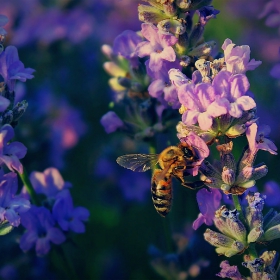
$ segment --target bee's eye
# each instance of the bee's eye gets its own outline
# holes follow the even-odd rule
[[[193,152],[188,148],[184,148],[184,152],[185,156],[189,158],[192,157],[193,157]]]

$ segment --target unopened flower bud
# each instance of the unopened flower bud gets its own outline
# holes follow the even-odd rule
[[[186,67],[191,63],[191,59],[190,57],[186,55],[182,55],[180,58],[180,64],[182,67]]]
[[[269,241],[274,240],[280,238],[280,224],[277,225],[272,227],[265,231],[265,232],[261,238],[261,241]]]
[[[163,9],[165,14],[169,17],[171,17],[176,16],[177,10],[176,6],[175,6],[173,1],[169,1],[171,2],[168,2],[164,4],[163,5]]]
[[[225,135],[229,137],[230,138],[235,138],[239,136],[240,136],[245,133],[246,129],[246,126],[243,124],[237,124],[233,126],[228,129],[225,133]]]
[[[176,0],[176,5],[181,9],[185,11],[187,11],[189,8],[192,2],[191,0]]]
[[[101,46],[101,50],[104,55],[109,59],[112,59],[113,54],[113,50],[111,46],[106,44],[105,44]]]
[[[156,8],[151,6],[145,5],[140,4],[138,7],[139,16],[139,20],[145,22],[149,23],[156,24],[163,20],[167,18],[167,17],[164,12]]]
[[[277,261],[277,252],[275,251],[265,251],[260,257],[264,262],[265,266],[274,266],[276,261]]]
[[[206,42],[192,49],[188,54],[192,56],[197,56],[199,57],[203,55],[210,55],[211,52],[216,45],[216,42],[214,41],[208,41],[210,42]],[[190,39],[191,41],[191,36]]]
[[[226,168],[228,167],[224,167],[222,173],[222,178],[224,182],[228,185],[232,185],[235,181],[235,172],[231,169]]]
[[[109,61],[107,63],[106,61],[103,65],[104,70],[109,74],[114,77],[125,77],[126,73],[126,71],[118,66],[116,63]]]
[[[15,121],[19,120],[19,119],[24,113],[25,112],[28,105],[28,103],[24,100],[22,101],[17,103],[15,107],[13,109],[13,121]]]
[[[176,35],[180,35],[184,33],[185,33],[186,29],[185,25],[182,21],[171,19],[167,19],[159,22],[157,26],[161,33],[172,34]]]
[[[110,87],[115,91],[118,92],[126,90],[127,89],[119,84],[119,79],[116,77],[113,78],[109,79],[108,84],[109,82]]]
[[[255,242],[260,239],[260,238],[263,234],[264,232],[261,226],[260,226],[253,228],[249,233],[247,239],[248,243],[252,243]]]
[[[246,267],[253,273],[261,272],[263,270],[263,266],[264,262],[262,259],[258,258],[254,259],[256,260],[246,262],[242,262],[242,265]]]
[[[216,247],[226,247],[230,248],[235,241],[235,240],[223,234],[213,231],[209,229],[208,228],[204,234],[204,237],[206,241],[207,241],[212,245]]]
[[[176,86],[174,87],[179,87],[185,84],[190,82],[190,79],[187,78],[185,74],[184,74],[178,69],[173,68],[168,71],[169,78],[172,84]]]
[[[3,116],[3,118],[2,123],[5,124],[10,124],[13,120],[13,112],[12,110],[8,110]]]

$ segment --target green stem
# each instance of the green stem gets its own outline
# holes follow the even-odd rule
[[[246,222],[245,217],[244,217],[242,208],[240,204],[239,197],[240,196],[236,195],[232,194],[232,196],[235,208],[236,208],[239,213],[239,217],[241,221],[245,224],[246,224]]]
[[[239,214],[239,218],[240,220],[245,226],[248,230],[248,228],[245,217],[244,216],[241,205],[239,200],[239,196],[237,195],[232,195],[233,200],[235,208],[236,208]],[[250,256],[252,260],[253,260],[258,257],[258,254],[255,247],[255,243],[250,243],[248,248],[247,249]]]
[[[27,191],[31,198],[31,200],[33,204],[38,206],[39,205],[39,201],[36,193],[32,185],[31,181],[30,181],[26,171],[24,167],[23,169],[23,173],[22,174],[18,172],[18,175],[20,178],[25,187],[26,187]]]

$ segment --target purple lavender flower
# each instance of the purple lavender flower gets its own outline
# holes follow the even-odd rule
[[[131,61],[131,62],[133,66],[137,66],[137,60],[138,60],[136,52],[136,48],[139,43],[143,41],[141,37],[135,32],[130,30],[126,30],[119,35],[115,38],[113,46],[113,50],[114,54],[117,54],[122,56]]]
[[[253,70],[259,66],[262,62],[261,61],[257,61],[254,59],[250,60],[250,48],[248,45],[236,46],[230,39],[226,39],[223,44],[222,47],[224,51],[224,56],[226,64],[226,70],[234,74],[243,74],[247,71],[249,70]]]
[[[224,104],[224,100],[216,97],[214,87],[209,83],[203,83],[195,85],[192,83],[188,83],[181,86],[178,90],[178,97],[180,102],[187,110],[183,113],[182,118],[183,123],[187,125],[192,125],[198,122],[199,125],[202,130],[207,130],[211,127],[213,122],[213,118],[220,116],[227,113],[227,104]]]
[[[53,216],[61,228],[65,231],[71,230],[72,231],[76,233],[84,233],[85,231],[85,227],[83,222],[88,220],[89,215],[89,211],[86,208],[82,207],[75,207],[74,209],[72,198],[70,193],[69,190],[63,190],[56,195],[56,200],[53,206],[52,213],[53,211]]]
[[[177,61],[173,62],[163,61],[162,66],[160,70],[156,72],[152,72],[147,66],[147,71],[148,75],[154,79],[154,80],[150,85],[148,88],[149,94],[153,97],[159,99],[162,104],[166,107],[169,105],[170,107],[171,105],[173,109],[177,109],[181,106],[178,99],[178,95],[176,87],[171,79],[170,79],[168,70],[174,67],[179,66],[179,62],[178,64]]]
[[[136,52],[140,58],[141,57],[150,56],[149,63],[149,68],[154,72],[159,71],[161,68],[164,60],[171,61],[175,61],[176,57],[175,51],[172,47],[177,41],[176,37],[172,35],[168,35],[159,33],[157,28],[154,25],[146,23],[143,23],[142,26],[142,31],[141,29],[142,35],[149,41],[140,42],[137,47]]]
[[[14,136],[14,131],[11,125],[5,125],[1,128],[0,133],[0,164],[3,163],[12,171],[17,171],[22,174],[23,170],[23,169],[22,165],[19,160],[20,159],[24,157],[27,151],[27,149],[22,143],[18,142],[10,142],[10,141]]]
[[[226,260],[224,261],[222,261],[220,265],[221,269],[221,271],[216,275],[222,278],[229,278],[233,280],[241,280],[243,279],[237,267],[238,266],[230,266],[228,261]]]
[[[246,131],[246,136],[248,140],[250,150],[253,151],[264,150],[274,155],[277,155],[277,148],[273,142],[269,139],[267,138],[271,131],[269,126],[267,125],[263,125],[259,126],[255,123],[254,123],[248,127]]]
[[[4,223],[4,222],[8,221],[10,225],[14,227],[18,227],[20,223],[21,219],[21,215],[20,214],[24,213],[29,210],[30,206],[30,202],[25,198],[17,197],[16,194],[18,186],[17,175],[12,172],[5,174],[6,175],[1,174],[0,193],[0,223]]]
[[[193,227],[195,230],[197,229],[204,223],[209,226],[213,224],[213,220],[215,216],[215,211],[219,208],[221,199],[222,199],[222,195],[220,191],[215,189],[211,189],[211,191],[206,190],[208,189],[203,188],[197,192],[197,200],[199,208],[201,213],[199,213],[198,217],[193,223]]]
[[[15,81],[18,80],[24,82],[28,79],[35,77],[31,74],[36,70],[29,68],[25,68],[24,65],[19,59],[17,48],[13,46],[9,46],[1,53],[0,58],[0,73],[2,76],[10,91],[13,91],[15,86]]]
[[[233,117],[237,118],[241,117],[243,112],[252,109],[256,107],[256,104],[252,97],[246,95],[249,89],[250,85],[248,80],[246,76],[242,74],[233,75],[227,71],[220,71],[215,77],[213,81],[213,85],[215,89],[215,93],[219,95],[223,99],[222,104],[224,104],[227,108],[228,113]]]
[[[116,131],[116,130],[124,125],[123,121],[121,120],[115,112],[111,111],[110,111],[103,115],[100,121],[106,132],[107,133],[111,133]]]
[[[199,22],[203,25],[201,26],[205,26],[210,19],[215,18],[216,18],[216,15],[219,14],[220,11],[213,8],[213,6],[204,6],[204,7],[198,10],[199,16]]]
[[[274,181],[269,181],[265,183],[264,188],[264,195],[266,196],[266,200],[265,202],[266,206],[273,207],[280,207],[280,187],[278,183]]]
[[[60,173],[56,168],[51,167],[46,169],[42,172],[34,171],[30,174],[30,180],[37,194],[44,194],[48,197],[54,198],[59,192],[63,190],[72,186],[71,183],[67,182],[64,181]]]
[[[44,256],[49,252],[50,248],[50,242],[58,245],[64,242],[66,238],[61,230],[55,227],[55,222],[49,210],[43,207],[32,206],[30,210],[22,215],[21,223],[25,227],[27,231],[23,234],[20,240],[20,248],[25,252],[30,250],[35,245],[36,254],[39,256]]]
[[[2,27],[7,24],[8,20],[8,18],[4,15],[0,15],[0,35],[6,35],[7,33],[5,29]]]

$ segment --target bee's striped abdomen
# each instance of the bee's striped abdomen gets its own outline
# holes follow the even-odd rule
[[[156,210],[162,217],[164,217],[171,211],[172,197],[171,175],[167,174],[162,178],[161,174],[162,170],[157,169],[154,173],[152,179],[152,183],[151,190],[153,203]]]

